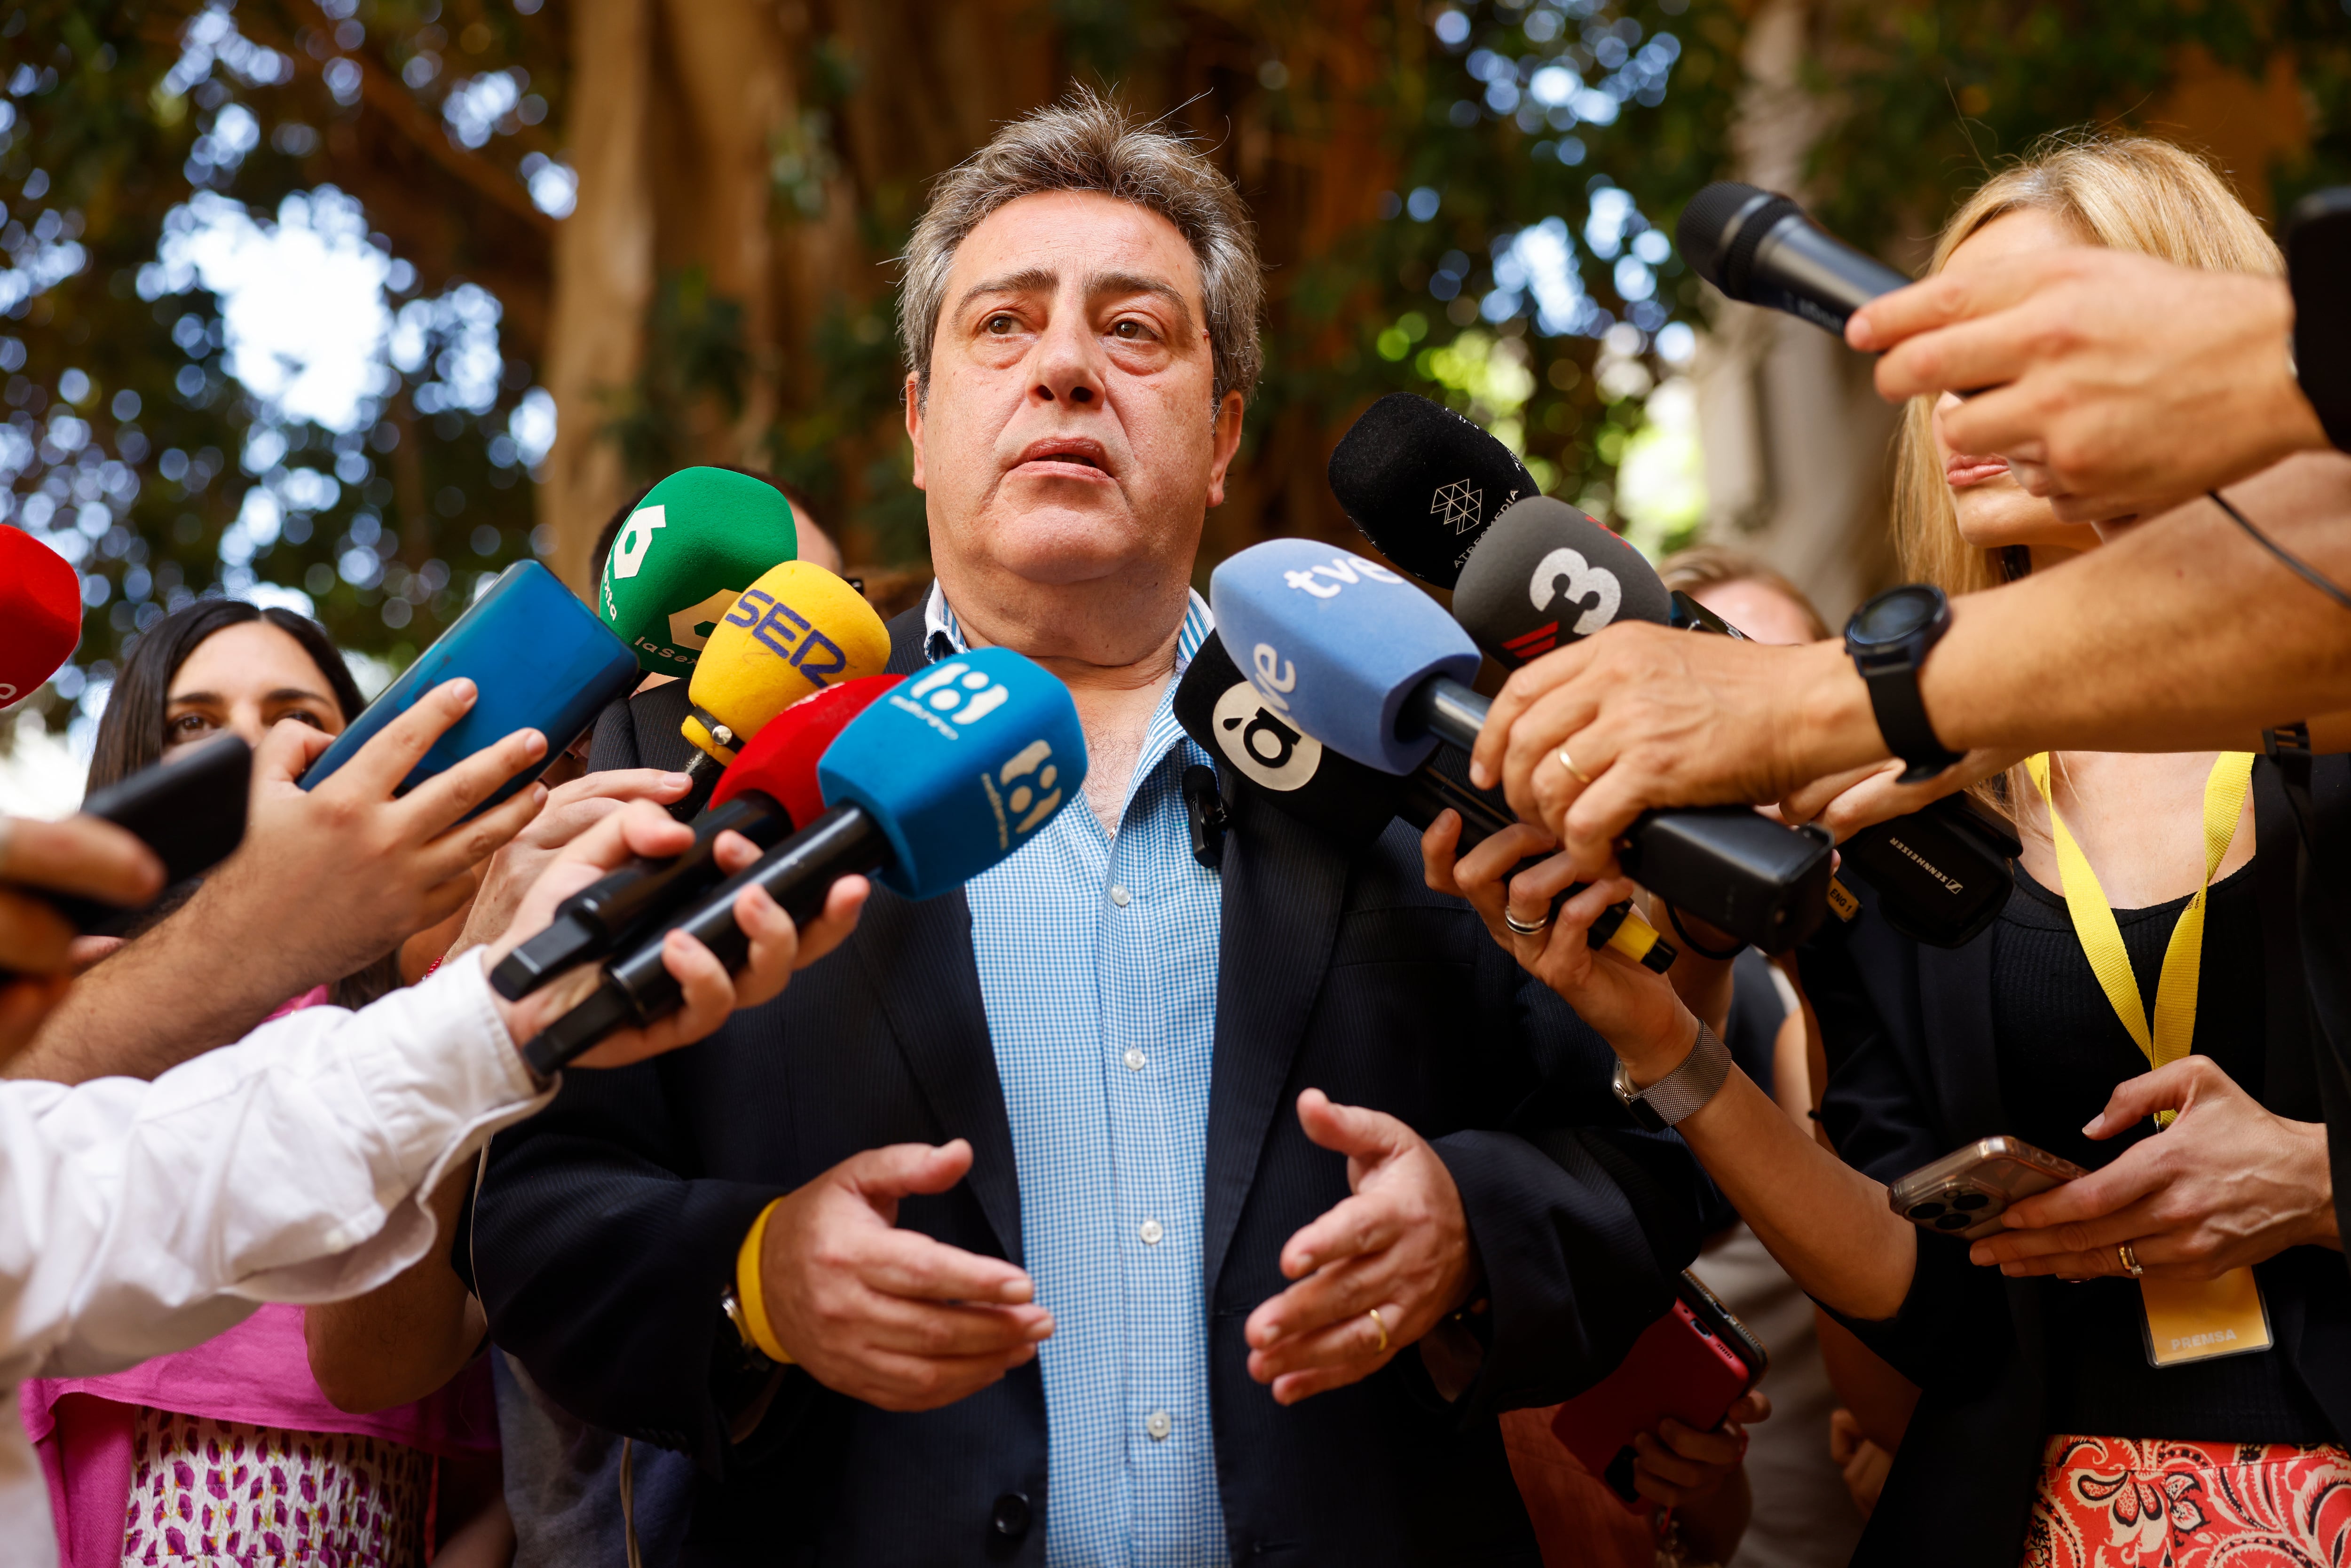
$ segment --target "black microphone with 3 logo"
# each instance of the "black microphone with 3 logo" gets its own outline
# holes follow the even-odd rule
[[[1458,850],[1464,853],[1515,821],[1498,793],[1474,789],[1468,782],[1465,757],[1442,745],[1413,773],[1396,776],[1355,761],[1308,737],[1270,709],[1213,632],[1193,658],[1176,689],[1173,711],[1186,733],[1218,760],[1225,789],[1282,812],[1350,850],[1368,842],[1398,818],[1422,831],[1447,808],[1459,811],[1463,823]],[[1678,953],[1625,901],[1612,907],[1589,931],[1593,946],[1607,946],[1659,974],[1669,968]],[[1212,864],[1215,852],[1196,835],[1196,852]],[[1582,889],[1580,883],[1557,895],[1553,908]],[[1531,858],[1512,869],[1512,875],[1538,862]]]
[[[1396,394],[1374,406],[1341,443],[1393,446],[1388,429],[1412,429],[1420,472],[1407,475],[1399,462],[1387,465],[1394,489],[1341,488],[1341,465],[1333,458],[1332,484],[1358,527],[1391,559],[1441,567],[1457,555],[1452,546],[1467,532],[1470,541],[1451,578],[1429,579],[1453,590],[1453,616],[1489,656],[1512,669],[1620,621],[1642,621],[1716,634],[1742,634],[1685,593],[1668,591],[1644,557],[1619,536],[1565,502],[1529,492],[1464,530],[1447,530],[1440,499],[1422,504],[1467,475],[1490,474],[1510,453],[1470,422],[1384,417],[1368,433],[1375,416],[1410,394]],[[1837,846],[1844,863],[1876,892],[1878,910],[1897,931],[1929,945],[1957,947],[1996,919],[2014,884],[2011,862],[2022,849],[2006,823],[1965,795],[1953,795],[1911,814],[1862,829]],[[1832,881],[1827,896],[1841,916],[1850,919],[1857,907],[1850,892]],[[1625,854],[1627,873],[1655,887],[1633,854]],[[1747,816],[1745,807],[1719,810]]]

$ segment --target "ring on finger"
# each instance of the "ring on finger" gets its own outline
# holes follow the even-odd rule
[[[2129,1242],[2117,1243],[2116,1249],[2118,1260],[2126,1274],[2135,1279],[2142,1277],[2145,1271]]]
[[[1522,923],[1505,904],[1503,917],[1506,925],[1513,932],[1523,936],[1532,936],[1540,935],[1550,925],[1552,916],[1548,908],[1541,918],[1531,923]]]
[[[1556,753],[1557,759],[1564,769],[1581,783],[1588,787],[1593,782],[1593,778],[1582,770],[1573,762],[1568,747],[1562,745]]]
[[[1379,1308],[1374,1307],[1367,1310],[1367,1314],[1378,1333],[1378,1340],[1374,1354],[1384,1354],[1388,1347],[1389,1338],[1388,1332]]]

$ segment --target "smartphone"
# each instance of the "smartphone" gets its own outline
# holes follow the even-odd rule
[[[1655,1430],[1668,1416],[1698,1430],[1719,1427],[1732,1405],[1766,1373],[1769,1356],[1760,1340],[1698,1280],[1686,1270],[1677,1281],[1676,1300],[1668,1312],[1645,1330],[1624,1362],[1605,1378],[1562,1406],[1553,1417],[1552,1433],[1593,1474],[1601,1477],[1629,1510],[1644,1507],[1634,1483],[1635,1436]]]
[[[2296,204],[2283,241],[2295,315],[2294,347],[2298,382],[2318,413],[2328,437],[2339,446],[2351,447],[2351,292],[2343,286],[2351,274],[2351,187],[2335,187],[2313,193]]]
[[[591,726],[605,706],[631,692],[640,676],[629,647],[542,565],[527,560],[512,566],[315,760],[299,783],[312,789],[347,763],[365,744],[438,685],[461,676],[474,679],[480,694],[474,708],[441,736],[396,789],[401,795],[517,729],[535,727],[546,737],[548,748],[538,763],[506,780],[469,814],[479,815],[528,785]]]
[[[1844,866],[1867,880],[1879,894],[1878,912],[1896,932],[1927,945],[1951,949],[1975,938],[1997,918],[2014,889],[2013,863],[2022,847],[2010,825],[1977,799],[1963,792],[1938,799],[1920,810],[1861,829],[1838,846]]]
[[[246,829],[251,753],[242,737],[224,734],[185,748],[91,795],[83,804],[82,813],[105,820],[131,832],[154,852],[165,868],[164,892],[148,904],[131,910],[78,896],[44,894],[86,934],[116,935],[171,890],[214,866],[238,846]]]
[[[2089,1174],[2085,1168],[2017,1139],[2002,1135],[1978,1140],[1901,1178],[1889,1188],[1889,1205],[1896,1214],[1929,1230],[1974,1239],[2001,1228],[1998,1218],[2013,1203]]]

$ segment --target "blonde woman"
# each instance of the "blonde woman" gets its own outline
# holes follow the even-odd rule
[[[2014,894],[1996,925],[1959,950],[1921,947],[1865,913],[1823,932],[1801,960],[1831,1065],[1821,1113],[1840,1164],[1738,1071],[1677,1125],[1747,1221],[1794,1278],[1924,1391],[1855,1561],[1858,1563],[2203,1564],[2334,1561],[2351,1517],[2351,1304],[2310,1057],[2294,914],[2294,831],[2277,765],[2245,754],[2062,754],[2018,768],[2005,795],[2026,844]],[[2208,164],[2158,141],[2084,139],[2050,146],[1988,182],[1946,226],[1932,265],[1956,271],[2003,255],[2086,242],[2210,269],[2275,274],[2277,249]],[[1499,938],[1613,1041],[1635,1089],[1656,1085],[1704,1045],[1697,1020],[1664,980],[1584,947],[1584,927],[1626,884],[1597,884],[1567,904],[1551,932],[1520,937],[1502,923],[1507,907],[1527,920],[1568,877],[1547,864],[1504,885],[1499,876],[1541,841],[1531,828],[1495,837],[1454,865],[1442,823],[1427,841],[1431,880],[1468,894]],[[2019,486],[1999,457],[1950,450],[1937,438],[1936,408],[1915,406],[1904,433],[1897,513],[1908,570],[1952,592],[2058,566],[2122,523],[2065,524]],[[1974,1243],[1917,1228],[1889,1210],[1886,1185],[1976,1139],[2017,1136],[2094,1173],[2009,1210],[2007,1230]],[[2314,763],[2320,816],[2351,814],[2342,758]],[[2251,510],[2267,478],[2231,490]]]

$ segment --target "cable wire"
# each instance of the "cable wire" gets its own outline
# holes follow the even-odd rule
[[[2259,529],[2214,488],[2206,493],[2243,531],[2292,570],[2346,611],[2351,611],[2351,596],[2319,571],[2288,551]]]

